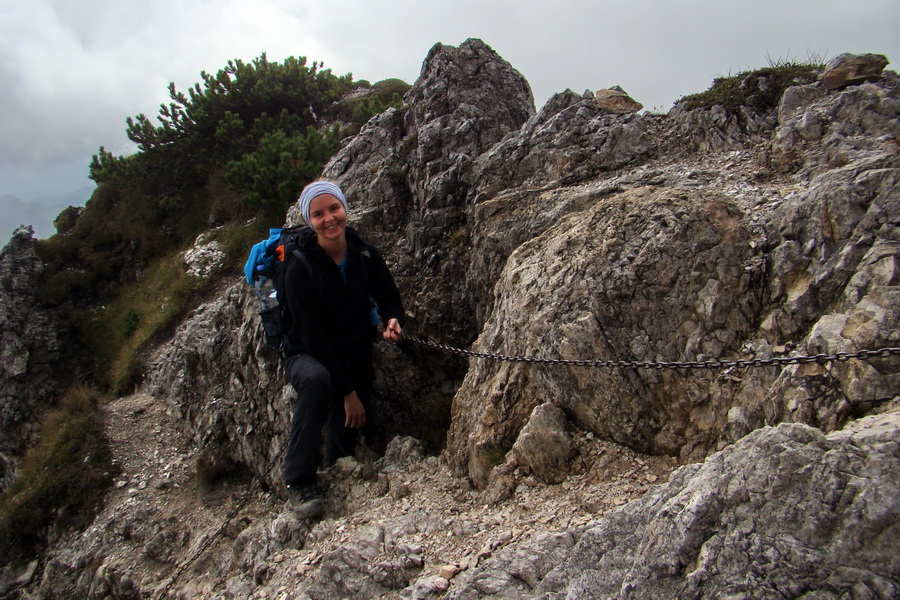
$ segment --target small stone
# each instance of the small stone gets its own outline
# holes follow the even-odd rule
[[[450,564],[446,564],[441,566],[438,571],[440,577],[446,580],[450,580],[461,571],[459,566]]]

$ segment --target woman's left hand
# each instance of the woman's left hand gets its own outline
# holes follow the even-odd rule
[[[344,397],[344,406],[346,419],[344,426],[348,428],[358,429],[364,427],[366,422],[366,411],[355,390]]]
[[[395,342],[399,341],[402,334],[402,329],[397,319],[393,318],[388,321],[383,334],[383,338],[388,341]]]

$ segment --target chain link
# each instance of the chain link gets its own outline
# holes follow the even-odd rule
[[[900,347],[888,347],[872,350],[863,350],[851,353],[845,352],[799,356],[727,361],[718,360],[672,362],[632,361],[553,359],[513,356],[495,353],[483,352],[461,349],[404,333],[402,337],[412,342],[434,349],[462,356],[500,361],[596,368],[628,368],[665,369],[718,369],[791,365],[817,363],[845,362],[852,359],[869,360],[867,359],[900,355]]]

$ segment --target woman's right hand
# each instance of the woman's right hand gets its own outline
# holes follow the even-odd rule
[[[399,341],[402,334],[402,329],[397,319],[392,317],[387,323],[383,334],[383,338],[388,341],[395,342]]]

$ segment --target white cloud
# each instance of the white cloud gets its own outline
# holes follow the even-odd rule
[[[249,61],[266,51],[270,60],[282,61],[289,56],[305,56],[338,73],[374,81],[394,76],[413,83],[430,48],[437,42],[456,46],[471,36],[483,39],[530,81],[539,107],[553,94],[568,88],[576,92],[619,84],[648,108],[668,109],[680,96],[706,89],[714,77],[766,65],[768,60],[805,59],[811,54],[833,56],[841,52],[877,52],[900,61],[900,4],[893,0],[759,0],[753,4],[718,0],[635,0],[631,2],[568,0],[459,0],[453,3],[432,3],[416,0],[170,0],[35,0],[0,4],[0,79],[5,83],[0,102],[0,192],[27,197],[30,173],[84,173],[99,145],[119,154],[132,151],[125,135],[125,118],[142,112],[154,118],[161,103],[167,102],[167,84],[173,80],[182,91],[199,81],[201,69],[213,73],[235,58]],[[41,194],[69,192],[85,183],[62,177],[34,178]]]

